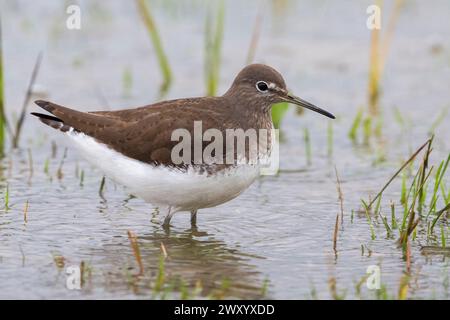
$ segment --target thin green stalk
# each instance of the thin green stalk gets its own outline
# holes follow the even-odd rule
[[[6,186],[4,198],[4,203],[5,211],[9,210],[10,209],[9,204],[9,185],[7,184]]]
[[[391,203],[391,228],[393,229],[397,229],[398,227],[396,218],[395,213],[395,204],[393,203]]]
[[[387,233],[387,237],[390,237],[392,233],[392,231],[390,227],[386,217],[381,214],[381,201],[382,197],[380,196],[377,201],[374,213],[375,215],[380,217],[385,228]]]
[[[406,201],[406,174],[404,171],[402,174],[402,183],[401,194],[401,198],[400,200],[403,205]]]
[[[163,256],[162,255],[160,256],[158,272],[154,287],[154,292],[156,293],[160,292],[163,288],[165,280],[165,260]]]
[[[270,282],[268,278],[265,278],[263,282],[263,284],[261,288],[261,297],[266,297],[268,290],[268,289]]]
[[[381,202],[382,196],[380,196],[377,201],[375,208],[375,212],[374,210],[376,216],[380,215],[381,206]]]
[[[327,136],[327,151],[328,157],[332,157],[333,153],[333,140],[334,142],[333,135],[333,125],[331,121],[328,121]]]
[[[310,130],[306,127],[305,126],[304,132],[304,136],[305,148],[307,163],[308,166],[311,165],[312,161],[311,160],[311,141],[309,131]]]
[[[377,137],[381,137],[382,135],[383,122],[383,118],[381,114],[378,114],[376,117],[374,132]]]
[[[374,228],[372,221],[370,217],[370,207],[362,198],[361,201],[365,210],[366,217],[369,225],[371,235],[371,239],[374,240],[376,239],[376,236]]]
[[[63,173],[62,169],[66,158],[67,156],[67,148],[65,148],[64,151],[63,156],[60,162],[57,172],[57,177],[60,181],[63,177]]]
[[[450,203],[450,189],[446,197],[445,196],[445,200],[446,204]],[[443,192],[444,191],[444,187],[442,187]]]
[[[44,163],[44,173],[48,175],[49,173],[49,165],[50,161],[49,158],[47,158]]]
[[[137,237],[132,231],[128,230],[127,231],[127,232],[130,243],[133,253],[134,256],[139,268],[139,273],[135,276],[140,276],[144,274],[144,268],[142,260],[138,240],[137,242]]]
[[[84,175],[84,170],[81,170],[80,177],[80,187],[83,187],[84,185],[84,177],[85,173]]]
[[[399,14],[403,5],[403,0],[396,0],[393,10],[388,20],[387,26],[383,35],[380,34],[380,30],[376,28],[372,29],[370,51],[370,63],[368,87],[368,111],[371,116],[377,116],[379,113],[379,103],[378,105],[381,90],[380,85],[381,80],[385,65],[385,63],[392,39],[396,24],[398,20]],[[382,6],[379,1],[377,5]]]
[[[364,139],[363,140],[365,145],[368,145],[370,140],[370,138],[372,131],[372,120],[371,116],[367,116],[363,121],[363,135]]]
[[[430,139],[430,141],[428,145],[427,150],[425,153],[422,164],[422,168],[420,176],[420,185],[421,187],[419,193],[419,198],[418,209],[419,213],[422,213],[423,204],[426,196],[426,188],[424,188],[425,179],[426,171],[428,167],[429,160],[429,156],[431,152],[431,146],[434,139],[434,134]],[[430,172],[431,174],[431,169]]]
[[[350,130],[348,136],[349,134],[349,138],[353,141],[356,141],[358,129],[360,127],[363,116],[363,109],[359,109],[354,119]]]
[[[207,95],[212,96],[216,95],[219,81],[221,58],[221,50],[223,41],[225,9],[224,1],[220,1],[216,17],[214,20],[216,23],[214,27],[210,12],[206,17],[205,36],[206,36],[205,43],[205,69],[207,85]]]
[[[435,180],[435,184],[434,186],[432,198],[430,202],[428,215],[433,211],[436,209],[436,204],[438,196],[437,194],[439,190],[439,186],[441,185],[442,181],[448,167],[450,160],[450,152],[449,154],[446,161],[442,161],[436,173]]]
[[[5,126],[6,120],[4,108],[4,90],[3,71],[3,67],[2,40],[1,19],[0,22],[0,157],[3,157],[4,153],[5,141]]]
[[[408,216],[409,210],[409,199],[411,195],[416,193],[412,191],[417,187],[415,187],[417,179],[418,179],[419,171],[417,171],[409,188],[405,198],[405,202],[403,204],[404,210],[401,228],[401,232],[402,231],[406,228],[406,221]]]
[[[16,124],[15,132],[12,143],[13,148],[17,148],[19,143],[20,136],[25,118],[27,108],[32,95],[32,90],[38,74],[42,60],[43,55],[40,51],[36,60],[31,76],[24,101],[22,105],[21,114],[20,112],[19,118]]]
[[[436,211],[436,216],[432,223],[430,230],[433,231],[434,228],[437,222],[443,214],[444,213],[448,211],[450,211],[450,203],[449,203],[442,209],[437,212]]]
[[[380,215],[381,218],[384,226],[385,226],[386,231],[388,239],[392,234],[392,229],[391,229],[387,220],[387,217]]]
[[[172,74],[170,66],[166,55],[155,23],[151,14],[151,12],[146,0],[136,0],[139,12],[140,13],[149,35],[156,53],[160,69],[163,76],[163,82],[160,88],[160,95],[163,96],[166,94],[172,82]]]
[[[384,191],[390,184],[402,171],[409,163],[413,161],[418,154],[429,144],[430,144],[432,140],[430,139],[429,139],[418,149],[416,151],[397,171],[389,180],[375,197],[369,204],[369,208],[377,201],[378,197],[380,197]]]
[[[415,228],[420,220],[420,216],[416,221],[415,218],[415,205],[417,201],[418,203],[418,198],[422,192],[422,190],[426,182],[430,176],[433,170],[432,166],[427,174],[425,176],[425,170],[427,169],[421,169],[423,170],[424,178],[420,180],[422,181],[420,185],[417,189],[410,207],[408,211],[409,222],[406,230],[402,230],[402,234],[399,240],[400,244],[404,244],[406,243],[409,236],[415,229]],[[422,168],[425,168],[425,162],[429,158],[423,158],[426,159],[422,165]]]

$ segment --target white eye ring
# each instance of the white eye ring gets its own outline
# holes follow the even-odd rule
[[[268,92],[269,88],[269,85],[264,81],[258,81],[256,84],[256,89],[260,92],[264,93]]]

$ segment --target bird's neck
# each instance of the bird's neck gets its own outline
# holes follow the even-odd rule
[[[267,129],[269,130],[273,128],[271,113],[271,103],[266,102],[259,99],[255,99],[253,93],[246,93],[245,91],[241,91],[238,95],[230,93],[230,90],[222,97],[227,100],[227,104],[231,110],[230,114],[234,119],[236,124],[240,124],[243,130],[251,128],[258,129]]]

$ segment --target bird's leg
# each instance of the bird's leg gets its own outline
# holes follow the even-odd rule
[[[197,218],[197,210],[192,210],[191,213],[191,226],[196,226]]]
[[[172,217],[175,212],[172,212],[171,207],[169,206],[167,215],[166,216],[163,223],[163,227],[166,228],[170,226],[170,221]]]

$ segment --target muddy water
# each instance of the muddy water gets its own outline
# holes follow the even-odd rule
[[[393,239],[387,239],[382,223],[375,226],[376,239],[372,240],[366,217],[358,213],[361,199],[375,194],[411,151],[425,141],[436,118],[450,103],[448,88],[450,76],[450,4],[446,1],[434,1],[432,6],[423,1],[408,1],[399,18],[383,78],[383,140],[368,147],[352,144],[347,134],[358,108],[365,104],[370,34],[365,25],[368,1],[270,1],[264,5],[250,1],[245,3],[227,2],[220,91],[224,93],[234,76],[244,64],[256,15],[260,9],[264,18],[255,60],[269,64],[281,71],[293,92],[335,113],[339,118],[333,122],[333,148],[330,156],[327,144],[328,119],[308,112],[299,117],[292,108],[282,123],[283,142],[280,149],[281,171],[279,175],[262,177],[237,199],[218,207],[199,211],[198,229],[191,229],[188,214],[176,214],[169,234],[159,226],[164,215],[139,199],[131,198],[122,187],[107,179],[103,196],[98,196],[102,173],[79,157],[63,136],[27,117],[20,150],[8,152],[1,164],[1,194],[9,189],[9,209],[0,211],[0,298],[146,298],[177,297],[186,286],[191,296],[229,298],[332,298],[337,295],[353,298],[377,298],[377,293],[362,285],[360,294],[356,287],[370,265],[381,266],[381,282],[391,298],[395,298],[407,266]],[[84,110],[111,109],[143,105],[157,100],[161,80],[154,52],[134,6],[122,1],[82,1],[82,29],[77,31],[65,29],[65,7],[52,1],[3,1],[1,5],[3,32],[6,107],[10,120],[17,117],[37,54],[43,50],[44,56],[34,95]],[[166,98],[204,95],[203,61],[205,10],[201,1],[188,1],[177,7],[173,1],[151,1],[152,7],[174,75],[174,82]],[[408,298],[449,298],[449,261],[446,252],[426,255],[420,251],[421,245],[435,245],[419,235],[413,245]],[[447,115],[437,128],[432,161],[437,162],[446,157],[450,149],[449,119]],[[337,252],[333,251],[332,240],[336,214],[340,211],[333,166],[340,172],[344,197],[344,224],[339,228]],[[67,290],[66,267],[79,266],[83,261],[84,267],[82,290]],[[139,270],[127,235],[127,229],[137,234],[144,274],[136,276]],[[399,201],[400,180],[385,192],[382,213],[390,215],[388,200]],[[312,164],[307,163],[303,138],[305,127],[311,132]],[[155,293],[155,285],[164,268],[164,289]],[[395,119],[395,107],[403,114],[403,126]],[[162,243],[168,255],[161,269]],[[337,289],[335,295],[329,286],[334,281]],[[27,201],[29,205],[25,223],[24,211]],[[447,244],[449,230],[445,225]],[[61,166],[65,148],[67,155]]]

